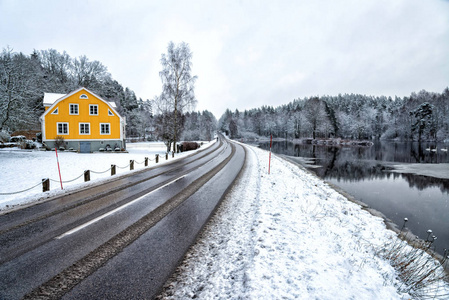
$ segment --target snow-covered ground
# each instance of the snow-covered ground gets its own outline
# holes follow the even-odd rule
[[[145,168],[144,162],[145,156],[149,158],[149,166],[155,165],[155,155],[160,153],[159,164],[166,163],[165,157],[166,147],[162,142],[143,143],[127,143],[127,153],[102,152],[85,154],[63,151],[58,152],[58,158],[64,190],[61,190],[56,154],[54,151],[23,150],[16,148],[6,148],[0,149],[0,163],[1,167],[0,178],[0,210],[17,205],[35,201],[55,195],[97,183],[102,180],[107,180],[111,175],[110,169],[112,164],[116,165],[116,177],[130,172],[130,160],[135,160],[134,167],[135,171]],[[45,178],[50,178],[50,191],[43,193],[41,181]],[[176,154],[174,159],[169,155],[168,161],[190,155],[192,151]],[[91,170],[91,181],[84,183],[84,170]],[[204,141],[201,150],[213,144],[215,140],[210,143]]]
[[[398,275],[389,262],[375,254],[387,244],[392,242],[397,245],[395,234],[386,228],[381,218],[373,216],[345,198],[316,177],[292,164],[272,155],[271,172],[268,176],[268,153],[251,146],[248,155],[248,165],[239,182],[235,185],[202,233],[197,242],[189,251],[180,267],[167,283],[159,299],[411,299],[406,287],[399,281]],[[449,286],[441,281],[437,294],[449,296]]]
[[[377,252],[390,242],[397,244],[395,234],[385,228],[383,220],[370,214],[338,193],[321,180],[310,173],[272,154],[271,172],[268,176],[268,152],[249,146],[247,166],[239,180],[222,203],[194,246],[189,250],[184,261],[167,284],[160,299],[410,299],[406,286],[399,281],[398,274],[388,261],[378,256]],[[55,152],[26,152],[17,151],[0,151],[0,160],[2,167],[0,193],[20,190],[38,184],[35,189],[15,195],[0,195],[0,207],[32,201],[106,180],[110,177],[110,171],[100,174],[91,173],[92,183],[83,183],[83,178],[64,184],[64,191],[60,190]],[[87,169],[98,171],[108,170],[111,164],[126,167],[131,159],[143,163],[145,156],[153,160],[156,153],[164,153],[165,149],[159,144],[137,143],[128,145],[129,154],[106,153],[82,154],[63,152],[58,154],[63,181],[68,181],[82,174]],[[42,193],[40,182],[45,176],[53,179],[50,192]],[[449,295],[449,286],[442,281],[437,293]],[[128,168],[117,169],[118,176],[130,172]],[[142,164],[135,164],[136,171],[143,168]],[[192,153],[188,152],[177,157]]]

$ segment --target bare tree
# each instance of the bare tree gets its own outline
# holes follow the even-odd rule
[[[102,86],[102,82],[106,79],[110,77],[110,75],[107,71],[107,69],[101,62],[97,61],[90,61],[85,55],[79,56],[81,57],[73,59],[72,71],[72,75],[77,86],[81,86],[92,89],[98,86]]]
[[[326,112],[325,105],[324,101],[319,99],[318,97],[313,97],[305,102],[304,111],[305,118],[306,118],[310,125],[312,133],[312,138],[315,139],[319,135],[325,135],[325,128],[328,128],[327,124],[329,123],[328,116]]]
[[[169,127],[173,130],[171,134],[165,136],[173,141],[173,149],[176,150],[176,144],[179,134],[180,126],[178,126],[178,119],[185,109],[193,109],[197,102],[194,93],[194,86],[197,76],[191,76],[192,58],[192,53],[187,43],[183,42],[177,45],[170,41],[166,54],[162,54],[161,61],[163,69],[159,74],[162,81],[162,92],[158,99],[158,106],[160,113],[171,116],[171,121],[174,125]]]
[[[37,117],[40,112],[35,100],[37,93],[37,81],[34,75],[37,71],[32,67],[34,66],[30,61],[30,59],[21,53],[16,53],[9,47],[0,52],[0,131],[4,130],[11,131],[23,128],[36,127],[38,124]]]
[[[68,54],[64,51],[62,54],[54,49],[47,50],[43,50],[38,54],[41,65],[47,76],[51,76],[47,80],[55,79],[58,83],[63,85],[67,84],[70,80],[69,75],[69,70],[73,67],[72,60]]]

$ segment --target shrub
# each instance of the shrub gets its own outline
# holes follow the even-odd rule
[[[396,270],[403,284],[397,288],[401,292],[406,292],[415,299],[448,299],[449,295],[449,291],[441,288],[440,283],[449,280],[448,274],[445,272],[448,262],[449,251],[445,249],[442,259],[437,259],[435,253],[430,249],[437,237],[431,236],[432,231],[428,229],[428,235],[425,241],[415,238],[407,238],[408,233],[404,233],[405,223],[409,220],[405,217],[404,224],[399,234],[399,238],[395,241],[383,246],[378,253],[380,256],[390,261],[390,263]]]
[[[56,149],[65,148],[65,141],[64,137],[60,136],[56,136],[55,140],[54,144],[55,142],[55,147]]]
[[[182,152],[193,150],[195,150],[199,148],[201,146],[198,143],[194,142],[183,142],[182,145]]]
[[[0,142],[7,143],[5,142],[9,142],[10,136],[7,132],[3,131],[0,131]]]

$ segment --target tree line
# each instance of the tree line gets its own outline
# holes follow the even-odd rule
[[[35,50],[29,55],[14,51],[9,47],[5,47],[0,54],[0,132],[11,133],[18,130],[40,130],[39,117],[44,113],[43,100],[44,92],[53,93],[68,93],[81,87],[87,88],[104,99],[115,103],[120,114],[126,118],[126,136],[140,139],[157,140],[163,140],[167,135],[168,126],[162,122],[164,111],[158,109],[157,97],[153,100],[138,98],[134,92],[127,87],[123,87],[119,82],[113,79],[106,66],[95,60],[90,60],[84,55],[74,58],[65,52],[61,53],[54,49],[42,50]],[[195,137],[207,138],[216,126],[216,118],[209,112],[186,112],[180,109],[179,116],[179,135],[184,138]],[[199,126],[184,131],[184,125],[194,124],[205,121]]]
[[[378,97],[355,94],[347,94],[335,96],[325,96],[296,99],[287,104],[276,107],[268,106],[242,111],[232,111],[228,109],[221,117],[219,121],[220,130],[228,132],[232,138],[256,138],[260,136],[270,136],[291,139],[311,138],[316,139],[338,138],[358,140],[372,140],[376,139],[395,140],[440,141],[449,139],[449,87],[441,93],[436,93],[423,90],[404,98],[397,97],[393,98],[382,96]]]
[[[72,58],[65,51],[61,53],[53,49],[36,51],[29,55],[15,52],[9,47],[3,49],[0,55],[0,132],[12,132],[25,129],[40,129],[39,117],[44,111],[42,103],[44,92],[57,93],[68,93],[80,87],[87,88],[106,100],[115,102],[118,112],[127,119],[126,133],[128,137],[134,137],[142,139],[163,140],[170,146],[180,139],[210,139],[217,125],[215,117],[209,111],[193,112],[197,101],[194,95],[194,84],[197,77],[191,75],[192,54],[187,43],[176,45],[170,42],[166,53],[161,56],[162,70],[160,74],[163,89],[161,94],[151,100],[138,98],[132,90],[124,87],[114,79],[101,62],[89,60],[85,55]],[[218,122],[220,130],[228,132],[232,138],[270,136],[292,139],[317,138],[424,140],[438,141],[449,139],[449,87],[440,94],[423,90],[406,97],[378,97],[355,94],[298,98],[287,104],[276,107],[265,106],[241,112],[227,109]]]

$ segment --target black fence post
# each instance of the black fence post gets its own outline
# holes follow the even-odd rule
[[[116,165],[112,164],[111,167],[111,176],[115,175],[116,173]]]
[[[166,154],[166,160],[168,160],[168,151]]]
[[[45,178],[43,179],[42,180],[43,192],[49,191],[50,189],[50,182],[49,178]]]
[[[84,180],[85,182],[90,181],[90,170],[85,170],[84,173]]]
[[[148,165],[148,157],[145,157],[145,167],[149,166]]]
[[[134,168],[134,160],[130,160],[130,170],[133,170]]]
[[[175,151],[172,151],[172,157],[173,159],[175,155]]]
[[[159,154],[156,154],[155,157],[155,159],[156,165],[159,161]]]

